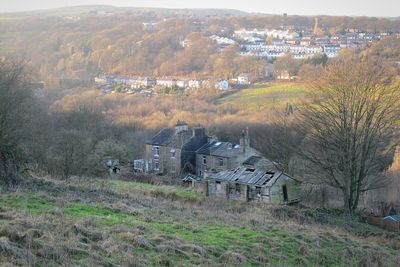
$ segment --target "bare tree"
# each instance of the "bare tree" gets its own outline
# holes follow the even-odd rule
[[[297,130],[298,126],[292,105],[288,103],[287,104],[285,109],[276,109],[273,114],[274,119],[269,125],[259,125],[253,126],[251,131],[252,139],[252,145],[260,151],[267,157],[277,162],[283,170],[291,175],[295,175],[297,170],[295,162],[296,153],[299,149],[304,137],[303,133]]]
[[[311,103],[305,104],[302,111],[303,121],[303,129],[308,132],[304,144],[303,155],[310,161],[316,177],[329,186],[339,189],[343,194],[344,207],[352,212],[357,208],[360,196],[364,192],[385,186],[383,171],[390,165],[395,148],[399,142],[396,128],[399,121],[400,92],[398,84],[385,75],[385,70],[377,64],[372,64],[365,59],[351,58],[346,60],[342,59],[336,61],[328,68],[320,83],[314,91]]]
[[[23,164],[24,160],[24,151],[22,145],[26,131],[25,125],[29,115],[26,108],[31,95],[28,88],[29,84],[26,80],[26,78],[23,65],[18,63],[2,62],[0,64],[0,182],[12,183],[16,181],[16,174]]]

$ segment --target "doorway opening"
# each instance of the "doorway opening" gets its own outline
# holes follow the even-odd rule
[[[287,187],[288,186],[284,185],[282,187],[283,194],[283,198],[284,202],[288,202],[288,198]]]

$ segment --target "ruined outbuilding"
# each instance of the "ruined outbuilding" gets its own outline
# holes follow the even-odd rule
[[[207,195],[226,199],[230,199],[246,201],[259,201],[268,203],[285,204],[295,203],[300,201],[300,192],[299,188],[301,182],[297,180],[285,173],[277,170],[269,170],[265,168],[256,168],[248,166],[241,166],[234,169],[220,172],[210,175],[207,179]]]

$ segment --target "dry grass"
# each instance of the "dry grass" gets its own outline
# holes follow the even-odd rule
[[[213,266],[294,266],[298,265],[317,266],[394,266],[400,264],[398,252],[399,236],[365,224],[361,216],[351,216],[339,211],[273,206],[221,201],[215,201],[197,196],[198,202],[186,201],[194,196],[190,194],[172,198],[166,193],[160,194],[149,193],[159,186],[132,183],[131,186],[118,187],[107,181],[77,179],[70,181],[56,181],[48,179],[31,179],[27,184],[16,190],[4,192],[0,198],[0,262],[26,266],[40,265],[125,266],[188,266],[192,265]],[[160,186],[159,191],[164,192],[173,188]],[[176,189],[175,194],[180,195],[184,189]]]

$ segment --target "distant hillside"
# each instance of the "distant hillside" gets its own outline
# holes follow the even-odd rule
[[[174,9],[162,8],[140,7],[119,7],[108,5],[87,5],[83,6],[78,6],[58,8],[52,9],[38,10],[23,12],[7,13],[8,15],[19,16],[43,15],[48,16],[63,16],[80,15],[94,13],[113,13],[136,12],[152,12],[156,13],[160,15],[180,15],[201,17],[214,16],[245,16],[249,14],[249,13],[243,11],[232,9]]]
[[[45,82],[47,87],[56,88],[71,88],[77,85],[87,85],[97,75],[104,73],[143,76],[181,76],[195,78],[231,78],[241,73],[250,73],[261,76],[261,69],[266,62],[249,57],[239,57],[235,47],[221,51],[217,44],[208,37],[215,35],[231,38],[235,30],[246,28],[251,29],[278,29],[282,27],[282,15],[257,15],[229,9],[173,9],[102,6],[78,6],[30,12],[0,14],[0,59],[4,57],[18,58],[29,63],[38,78]],[[330,34],[340,33],[349,28],[373,32],[400,32],[400,23],[394,20],[359,17],[341,17],[319,16],[319,24]],[[287,16],[287,25],[295,25],[299,27],[312,30],[316,17],[308,16]],[[189,39],[190,45],[183,47],[182,42]]]

